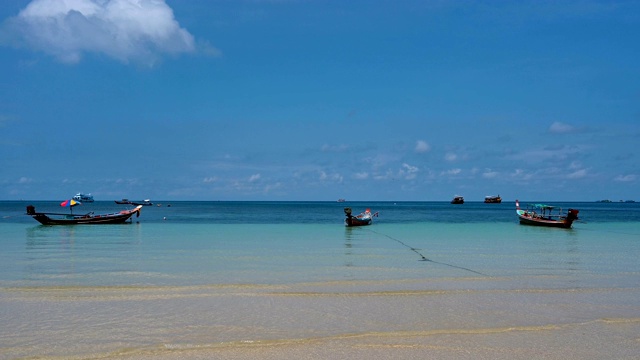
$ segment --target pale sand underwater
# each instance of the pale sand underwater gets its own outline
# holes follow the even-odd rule
[[[122,353],[113,357],[121,359],[195,359],[267,359],[353,359],[357,360],[386,359],[574,359],[638,359],[638,344],[632,344],[614,328],[605,323],[570,325],[559,328],[489,329],[477,332],[449,333],[445,331],[430,333],[402,333],[368,334],[332,338],[268,343],[223,345],[209,348],[168,351],[152,351],[135,354]],[[639,330],[637,321],[624,329],[625,333]],[[608,335],[594,340],[590,334],[603,333]]]
[[[50,288],[5,290],[2,296],[3,318],[10,323],[16,322],[6,317],[21,316],[22,327],[4,330],[5,345],[0,353],[1,358],[22,358],[38,354],[41,359],[73,358],[84,359],[312,359],[335,358],[363,359],[378,358],[410,359],[417,358],[450,359],[637,359],[640,352],[640,318],[637,305],[640,290],[615,288],[559,289],[538,286],[506,289],[507,278],[459,278],[455,279],[316,283],[272,286],[266,285],[239,285],[176,287]],[[542,285],[548,279],[532,277],[520,280]],[[7,347],[7,331],[14,335],[16,348]],[[19,348],[28,348],[28,353],[21,354]],[[34,349],[29,343],[40,345]]]

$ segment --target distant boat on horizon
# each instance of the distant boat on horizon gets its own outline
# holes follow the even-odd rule
[[[121,199],[123,200],[115,200],[115,203],[118,204],[127,204],[134,205],[139,206],[137,205],[150,206],[154,204],[149,200],[151,199],[146,199],[142,201],[131,201],[125,198]]]
[[[498,196],[485,196],[484,203],[501,203],[502,199],[501,199],[500,195],[496,195]]]
[[[83,202],[94,202],[94,199],[92,195],[91,194],[77,193],[72,199],[76,201]]]
[[[451,201],[451,204],[464,204],[464,198],[465,197],[456,195]]]

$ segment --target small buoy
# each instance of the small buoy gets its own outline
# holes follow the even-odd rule
[[[166,217],[163,217],[163,220],[166,220]]]

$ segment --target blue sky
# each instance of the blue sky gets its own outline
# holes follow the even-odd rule
[[[78,0],[8,0],[0,11],[0,199],[64,199],[78,192],[92,193],[97,200],[133,199],[172,200],[362,200],[418,201],[449,200],[457,194],[472,202],[497,193],[505,199],[587,201],[603,199],[640,200],[640,1],[350,1]]]

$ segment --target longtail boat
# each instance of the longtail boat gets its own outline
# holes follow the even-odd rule
[[[119,224],[124,223],[131,218],[135,213],[138,218],[143,205],[139,205],[132,209],[124,210],[115,213],[101,214],[95,214],[92,212],[84,214],[70,214],[52,213],[36,212],[35,207],[30,204],[27,208],[27,215],[29,215],[39,222],[44,225],[67,225],[90,224]]]
[[[373,216],[378,217],[378,212],[372,214],[370,210],[371,209],[367,209],[363,212],[355,216],[352,215],[352,209],[349,207],[344,208],[344,212],[346,216],[345,222],[345,226],[349,227],[371,225],[373,222]]]
[[[578,219],[579,210],[573,209],[569,209],[565,216],[560,208],[556,214],[553,214],[554,206],[552,206],[541,204],[530,204],[528,209],[524,210],[520,208],[519,200],[516,200],[516,211],[520,224],[527,225],[552,227],[561,228],[571,228],[574,221]]]

